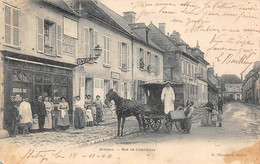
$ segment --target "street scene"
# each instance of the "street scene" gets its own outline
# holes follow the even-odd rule
[[[100,162],[133,164],[138,163],[227,163],[260,164],[260,142],[260,61],[259,40],[258,35],[259,9],[257,0],[239,2],[232,0],[226,2],[190,1],[151,0],[150,2],[133,0],[126,1],[86,0],[0,0],[0,25],[0,57],[0,164],[33,163],[100,163]]]

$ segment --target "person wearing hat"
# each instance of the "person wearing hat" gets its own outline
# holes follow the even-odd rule
[[[37,114],[38,115],[39,131],[39,132],[43,132],[43,130],[45,122],[45,117],[47,116],[47,112],[45,106],[45,104],[44,104],[42,99],[44,98],[42,96],[38,96],[37,100],[34,104],[33,110],[33,114]]]
[[[11,137],[15,137],[17,134],[17,124],[19,119],[18,106],[18,101],[14,101],[16,100],[16,97],[20,97],[20,95],[12,95],[14,94],[10,95],[10,100],[7,102],[5,110],[5,120],[6,128],[8,132]]]
[[[171,84],[169,81],[165,84],[167,85],[163,88],[161,96],[161,100],[164,104],[164,113],[166,114],[170,113],[168,112],[175,109],[174,108],[175,94],[173,88],[172,89]]]

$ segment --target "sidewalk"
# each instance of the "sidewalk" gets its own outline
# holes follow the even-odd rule
[[[8,138],[0,139],[0,143],[15,144],[22,147],[43,147],[47,146],[54,147],[60,147],[73,148],[81,146],[85,146],[105,141],[112,139],[117,137],[117,124],[116,119],[109,119],[106,121],[102,122],[102,124],[98,126],[86,127],[83,129],[75,129],[72,127],[65,131],[46,132],[40,133],[32,133],[28,135],[24,136],[20,135],[12,138]],[[139,129],[137,121],[132,117],[126,119],[124,131],[124,135],[128,135],[137,132]]]

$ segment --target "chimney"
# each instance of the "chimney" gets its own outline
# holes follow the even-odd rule
[[[241,72],[240,76],[241,74],[241,79],[243,82],[243,74]]]
[[[165,33],[165,23],[159,23],[159,29],[164,35]]]
[[[208,75],[210,75],[214,76],[214,68],[213,67],[209,67],[208,70]]]
[[[124,16],[124,18],[132,23],[135,23],[135,17],[136,13],[132,11],[127,11],[129,12],[123,12]]]

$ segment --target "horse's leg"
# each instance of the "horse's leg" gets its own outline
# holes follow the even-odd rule
[[[122,118],[121,133],[121,136],[123,136],[123,130],[125,121],[125,117]]]
[[[117,117],[118,123],[118,132],[117,136],[121,135],[120,134],[120,128],[121,120],[121,116],[118,115]]]
[[[138,122],[139,128],[140,133],[142,131],[141,127],[142,129],[141,125],[141,121],[139,115],[136,115],[136,118]]]

